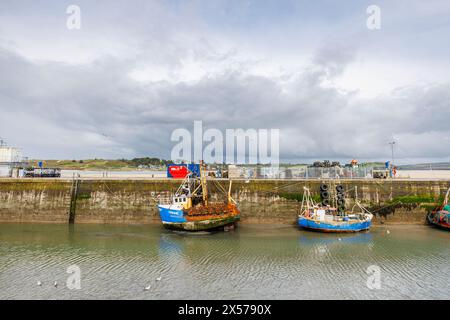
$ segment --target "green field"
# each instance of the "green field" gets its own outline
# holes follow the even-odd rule
[[[34,159],[29,161],[29,166],[34,167],[38,167],[39,161],[43,161],[44,167],[51,168],[59,168],[65,170],[80,170],[93,171],[104,170],[127,171],[140,169],[159,170],[165,170],[167,164],[172,163],[172,161],[151,157],[145,157],[141,158],[135,158],[130,160],[124,159],[113,160],[101,159],[71,160],[38,160]]]
[[[137,166],[131,164],[125,161],[121,160],[114,160],[92,159],[86,160],[43,160],[44,167],[58,168],[66,170],[90,170],[94,171],[99,170],[136,170]],[[32,160],[29,165],[37,167],[38,165],[38,160]]]

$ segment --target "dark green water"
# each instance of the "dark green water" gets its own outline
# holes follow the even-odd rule
[[[0,299],[315,299],[450,299],[450,233],[426,226],[376,226],[368,233],[352,235],[332,235],[307,232],[288,226],[242,225],[233,232],[209,234],[188,234],[169,232],[158,225],[133,226],[77,225],[71,229],[66,225],[14,224],[0,224]],[[66,287],[67,267],[74,264],[81,268],[81,290],[70,290]],[[373,264],[380,268],[380,289],[368,289],[366,268]],[[143,289],[150,285],[149,291]]]

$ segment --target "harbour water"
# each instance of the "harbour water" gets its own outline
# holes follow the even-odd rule
[[[450,233],[424,225],[385,225],[373,227],[370,232],[350,235],[319,234],[300,230],[293,226],[279,225],[242,225],[234,231],[223,233],[206,233],[190,234],[167,231],[158,225],[132,226],[90,225],[0,224],[0,299],[413,299],[450,299]],[[81,273],[81,289],[69,289],[65,284],[70,275],[66,270],[71,265],[79,266]]]

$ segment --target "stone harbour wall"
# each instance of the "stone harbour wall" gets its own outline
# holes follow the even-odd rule
[[[68,223],[72,205],[75,209],[75,223],[147,224],[152,223],[159,223],[157,204],[159,197],[165,197],[176,191],[180,181],[165,179],[141,180],[80,180],[77,193],[75,197],[72,180],[52,179],[33,179],[0,179],[0,222]],[[440,204],[446,191],[450,185],[450,181],[368,180],[347,180],[328,182],[332,185],[338,183],[344,185],[349,199],[357,199],[365,206],[376,214],[374,223],[424,223],[427,212]],[[293,224],[300,210],[303,187],[308,187],[316,199],[319,197],[320,180],[235,180],[232,184],[232,195],[239,203],[242,223],[274,223]],[[210,182],[212,198],[218,201],[221,197],[220,186],[228,191],[229,180],[216,180]],[[349,200],[346,207],[350,209],[354,206],[354,200]]]

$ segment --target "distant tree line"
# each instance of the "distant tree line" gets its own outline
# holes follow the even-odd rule
[[[165,166],[168,164],[173,164],[173,160],[168,160],[156,158],[145,157],[143,158],[136,158],[129,160],[125,159],[121,159],[121,161],[125,162],[132,166],[138,167],[139,166]]]

